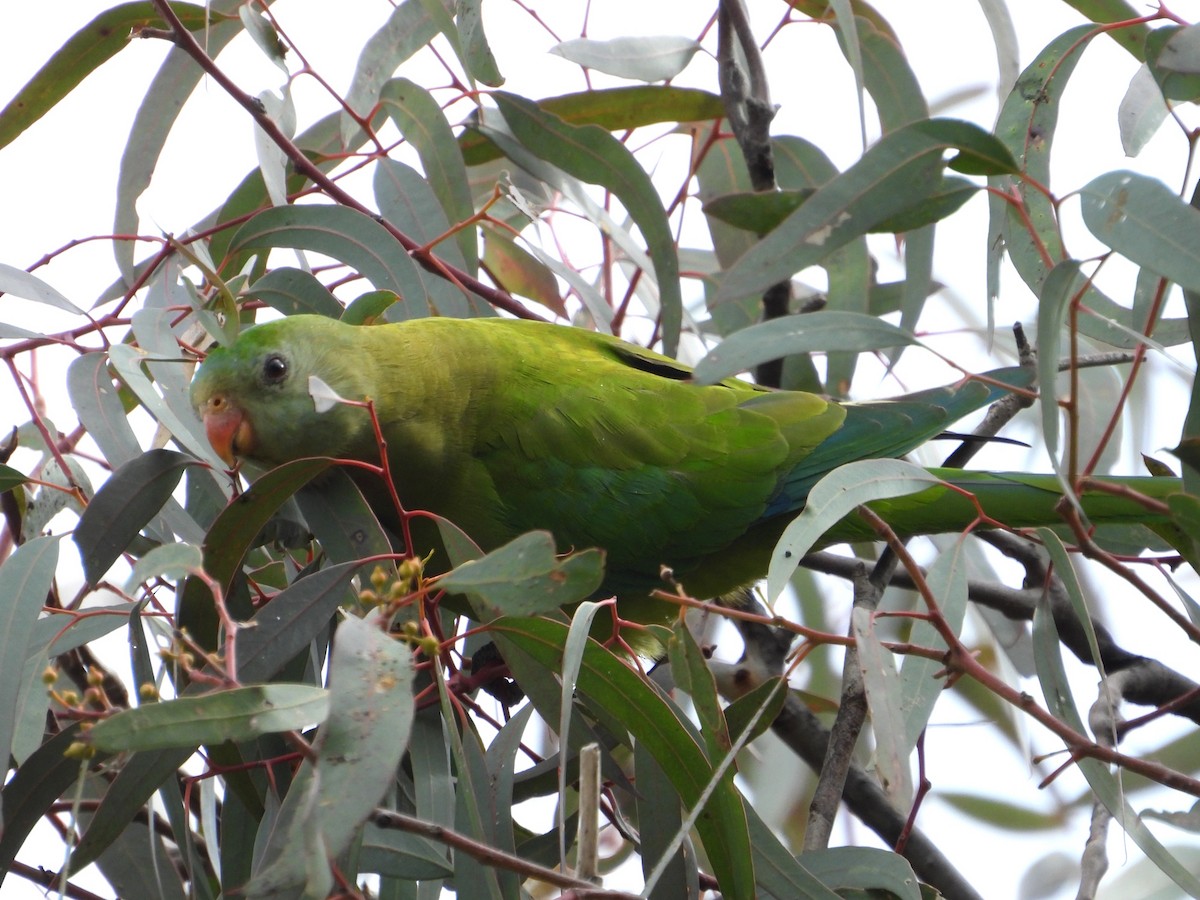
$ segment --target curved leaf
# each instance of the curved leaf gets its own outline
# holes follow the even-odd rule
[[[603,577],[603,552],[594,549],[577,552],[560,559],[557,555],[552,536],[547,532],[538,531],[525,534],[481,558],[464,563],[437,579],[441,587],[465,593],[503,614],[512,615],[534,615],[552,610],[587,597],[599,587]]]
[[[235,253],[241,250],[280,247],[303,249],[321,253],[340,261],[366,278],[378,289],[394,291],[417,309],[426,308],[427,297],[415,264],[409,255],[383,227],[373,219],[348,207],[325,205],[274,207],[253,217],[240,228],[230,243],[229,252]]]
[[[920,900],[924,895],[919,882],[909,862],[897,853],[870,847],[838,847],[804,854],[802,858],[806,869],[828,887],[839,891],[841,896],[873,895],[878,891],[905,900]]]
[[[180,542],[157,546],[137,560],[130,575],[125,584],[125,592],[130,595],[138,585],[151,578],[160,576],[172,580],[179,580],[201,568],[203,556],[201,549],[193,544]]]
[[[86,314],[67,298],[43,280],[23,270],[0,262],[0,292],[45,304],[82,317]]]
[[[9,466],[0,464],[0,493],[8,491],[27,482],[29,477]]]
[[[147,704],[119,712],[97,723],[89,733],[89,740],[99,751],[110,752],[190,748],[206,744],[218,744],[226,740],[239,741],[278,731],[298,730],[325,720],[330,710],[330,696],[324,689],[300,684],[273,684],[228,689],[194,697],[183,697]]]
[[[68,791],[80,772],[80,762],[64,755],[69,746],[79,738],[79,722],[69,724],[57,734],[48,737],[32,755],[22,763],[0,791],[4,809],[4,827],[0,834],[0,885],[12,868],[12,863],[25,844],[28,835],[52,806]]]
[[[652,82],[672,79],[684,69],[701,46],[695,39],[681,36],[628,36],[605,40],[580,38],[563,41],[551,48],[550,52],[578,65],[620,77]]]
[[[153,383],[141,367],[151,361],[151,355],[140,349],[124,343],[111,345],[108,352],[112,364],[117,373],[150,414],[162,424],[181,445],[201,460],[216,468],[224,466],[212,449],[202,431],[200,422],[193,410],[185,418],[178,415],[166,398],[155,390]],[[179,396],[176,402],[183,401]]]
[[[118,176],[113,230],[115,234],[138,234],[140,219],[135,204],[149,186],[164,147],[187,100],[205,73],[182,48],[172,46],[159,70],[143,96],[123,151]],[[236,0],[214,0],[192,17],[195,27],[204,29],[205,51],[215,58],[231,40],[242,32],[243,26],[236,14],[241,3]],[[134,262],[135,241],[114,241],[113,246],[114,257],[126,285],[133,283],[137,275]],[[156,13],[154,24],[162,24]]]
[[[818,539],[858,506],[870,501],[916,493],[940,481],[937,477],[924,469],[901,460],[889,459],[867,459],[841,466],[820,480],[811,490],[802,513],[786,527],[772,553],[768,574],[768,602],[773,602],[783,591],[803,556],[808,553]]]
[[[456,0],[456,23],[459,40],[454,43],[460,59],[472,79],[491,87],[497,87],[504,83],[503,79],[486,38],[481,12],[482,0]]]
[[[286,316],[302,313],[311,313],[339,319],[345,310],[333,295],[313,274],[300,269],[288,267],[278,267],[255,281],[247,290],[247,295],[263,301]]]
[[[100,448],[110,465],[119,466],[138,456],[143,451],[127,419],[127,412],[107,367],[107,357],[103,352],[95,351],[76,357],[67,369],[67,386],[72,405],[79,417],[80,422]]]
[[[296,890],[305,883],[312,884],[307,854],[293,852],[316,838],[324,871],[324,858],[341,855],[391,783],[406,748],[414,710],[411,652],[406,643],[392,639],[377,624],[350,616],[339,625],[330,659],[329,692],[321,691],[330,700],[330,712],[313,742],[314,760],[306,761],[293,781],[261,858],[261,867],[245,890],[248,896],[268,896]]]
[[[1152,30],[1146,38],[1146,66],[1161,91],[1161,96],[1169,100],[1188,102],[1200,99],[1200,27],[1194,25],[1185,27],[1169,26]]]
[[[719,97],[707,91],[666,85],[615,88],[586,91],[541,99],[538,103],[542,109],[576,125],[595,124],[610,132],[664,122],[694,122],[716,120],[723,117],[724,109]],[[477,130],[469,128],[458,137],[464,159],[469,166],[477,166],[502,157],[502,151]]]
[[[1158,867],[1188,893],[1194,896],[1200,895],[1200,880],[1171,853],[1146,826],[1142,819],[1125,798],[1124,792],[1116,777],[1105,764],[1096,759],[1080,758],[1076,764],[1095,796],[1139,847]],[[1033,635],[1038,678],[1048,711],[1080,733],[1086,734],[1087,730],[1076,705],[1061,657],[1061,645],[1048,593],[1038,603],[1034,614]],[[1060,543],[1050,532],[1043,530],[1039,533],[1050,542],[1053,551],[1066,565],[1056,565],[1056,572],[1060,575],[1076,609],[1086,608],[1074,571]],[[1094,639],[1089,635],[1094,651]]]
[[[853,239],[870,232],[887,219],[918,208],[940,185],[943,153],[956,148],[964,158],[981,167],[1003,164],[994,143],[982,130],[961,121],[929,120],[912,124],[885,136],[849,169],[820,187],[804,204],[739,259],[722,277],[713,304],[753,295],[818,262]]]
[[[694,807],[711,780],[715,768],[701,747],[699,733],[677,710],[656,693],[628,665],[593,641],[589,641],[582,660],[577,681],[579,693],[598,710],[603,710],[627,729],[664,770],[685,805]],[[754,897],[752,856],[743,804],[729,772],[717,787],[696,825],[724,895],[733,898]],[[559,668],[569,626],[545,618],[504,618],[492,622],[489,627],[546,667]]]
[[[421,244],[430,244],[449,231],[450,225],[445,208],[435,195],[427,178],[407,164],[384,158],[376,163],[373,185],[376,204],[385,220]],[[413,318],[419,315],[433,314],[457,317],[492,315],[494,311],[486,302],[451,281],[419,267],[418,272],[429,300],[428,310],[422,310],[410,304],[398,304],[386,317],[394,321],[399,316]],[[477,268],[476,228],[461,229],[459,240],[443,240],[434,248],[438,258],[450,265],[474,272]],[[463,243],[469,246],[470,256],[464,256]]]
[[[453,224],[465,222],[475,213],[466,169],[458,144],[441,108],[428,91],[408,79],[396,78],[386,84],[380,94],[380,103],[396,126],[417,151],[429,186],[440,202],[448,221]],[[456,243],[466,261],[465,270],[474,274],[478,264],[476,228],[461,229],[455,236]]]
[[[147,452],[127,463],[107,480],[86,508],[72,537],[79,549],[85,576],[89,584],[96,585],[142,529],[162,508],[174,491],[186,467],[201,464],[195,458],[175,451],[156,449]]]
[[[207,533],[204,544],[204,571],[228,592],[248,550],[267,522],[289,497],[332,464],[332,460],[321,458],[307,458],[291,462],[272,470],[256,480],[246,492],[233,499],[217,518]],[[209,587],[197,577],[187,579],[179,594],[177,608],[177,626],[186,629],[200,647],[215,650],[218,631],[218,623]]]
[[[912,334],[885,321],[865,314],[837,311],[820,311],[812,313],[791,315],[759,323],[738,331],[728,337],[699,361],[694,370],[694,380],[700,384],[713,384],[731,375],[748,370],[763,362],[799,353],[838,351],[860,352],[898,346],[922,344]]]
[[[357,61],[355,72],[345,95],[346,111],[341,114],[341,142],[347,145],[360,126],[354,118],[364,119],[370,116],[379,99],[381,89],[400,65],[430,41],[439,32],[438,24],[435,20],[435,7],[420,0],[406,0],[393,9],[384,25],[366,41]],[[443,5],[443,0],[438,0],[438,5]]]
[[[34,625],[50,590],[58,561],[59,537],[44,536],[32,539],[23,545],[0,566],[0,597],[6,598],[0,610],[0,753],[7,762],[15,731],[17,705]],[[8,810],[6,805],[5,818],[7,824]]]
[[[1128,171],[1114,171],[1099,176],[1081,190],[1083,219],[1086,225],[1098,239],[1135,262],[1173,281],[1189,291],[1200,291],[1200,211],[1187,204],[1159,180]]]
[[[140,28],[161,25],[161,19],[152,2],[129,2],[107,9],[69,38],[0,112],[0,147],[7,145],[58,103],[92,72],[129,45],[129,35]],[[190,31],[205,27],[225,17],[198,5],[180,2],[172,4],[172,10]]]
[[[678,258],[673,236],[657,192],[648,175],[634,159],[627,148],[601,127],[592,125],[574,126],[524,98],[498,91],[494,96],[512,133],[525,149],[582,181],[602,186],[616,195],[641,230],[651,259],[662,306],[662,333],[665,352],[673,356],[677,349],[682,319],[682,299],[680,291]]]

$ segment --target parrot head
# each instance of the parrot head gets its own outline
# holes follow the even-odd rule
[[[232,466],[239,458],[271,466],[306,456],[340,456],[369,421],[364,410],[337,403],[319,415],[309,379],[318,378],[346,399],[362,399],[364,394],[355,375],[353,348],[344,346],[341,331],[352,327],[319,316],[294,316],[248,328],[232,345],[213,348],[199,368],[190,387],[190,398],[204,424],[208,440],[220,457]]]

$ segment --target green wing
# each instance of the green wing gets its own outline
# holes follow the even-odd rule
[[[782,433],[781,420],[804,423],[812,445],[836,429],[844,414],[838,406],[809,394],[772,395],[739,381],[701,388],[689,382],[690,370],[670,360],[588,332],[558,328],[548,331],[514,327],[506,349],[528,336],[537,340],[519,355],[518,391],[504,391],[502,414],[481,437],[474,456],[488,470],[503,508],[503,523],[516,534],[532,528],[551,528],[561,547],[601,546],[607,550],[610,571],[657,582],[662,563],[687,568],[694,560],[720,551],[764,515],[779,489],[780,475],[804,450]],[[770,395],[774,402],[758,410],[746,401]]]
[[[503,527],[514,535],[535,528],[550,528],[562,549],[600,546],[607,550],[610,583],[658,584],[660,565],[669,565],[684,577],[698,567],[721,568],[721,554],[745,536],[762,532],[767,551],[775,520],[800,510],[813,483],[836,466],[857,459],[903,455],[1004,391],[975,381],[914,395],[902,401],[841,405],[807,393],[764,390],[734,379],[707,387],[692,384],[687,366],[610,338],[583,330],[494,322],[482,326],[505,332],[503,344],[511,372],[506,388],[495,393],[500,414],[480,431],[473,454],[494,485]],[[727,579],[733,586],[756,577],[759,552],[751,562],[730,558]],[[1029,377],[1024,370],[1005,370],[1012,384]]]

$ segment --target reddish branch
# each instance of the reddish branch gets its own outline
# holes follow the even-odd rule
[[[143,29],[142,36],[166,38],[190,56],[243,108],[270,139],[287,157],[296,171],[314,183],[328,196],[340,204],[369,216],[379,222],[414,259],[428,270],[479,296],[495,307],[522,318],[539,318],[506,292],[486,284],[464,271],[439,260],[430,250],[400,230],[359,201],[329,177],[300,150],[266,112],[259,101],[240,89],[214,61],[181,22],[170,7],[168,0],[152,0],[152,4],[169,27],[166,32]]]

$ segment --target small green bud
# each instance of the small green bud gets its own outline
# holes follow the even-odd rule
[[[96,750],[91,744],[80,741],[74,741],[63,753],[64,757],[72,759],[85,760],[93,758],[96,754]]]

